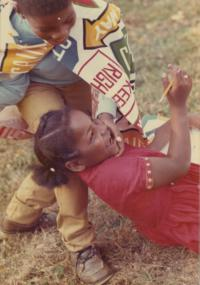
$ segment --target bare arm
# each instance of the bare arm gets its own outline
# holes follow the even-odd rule
[[[153,140],[147,147],[152,150],[158,151],[162,150],[163,147],[168,143],[169,143],[171,127],[171,123],[169,119],[168,121],[164,123],[164,124],[159,127],[155,129],[154,135],[155,135]]]
[[[165,185],[173,181],[186,173],[189,167],[190,163],[190,147],[189,126],[187,116],[186,101],[191,89],[192,83],[190,77],[186,75],[186,73],[182,71],[178,68],[173,66],[168,69],[173,79],[174,83],[172,88],[168,95],[168,99],[170,107],[171,113],[170,130],[170,134],[169,147],[167,157],[163,158],[152,157],[150,160],[152,168],[152,175],[154,182],[154,188]],[[165,89],[169,82],[167,76],[164,80],[163,84]]]
[[[163,148],[169,143],[171,128],[171,123],[170,118],[169,120],[159,127],[155,129],[155,135],[153,140],[148,146],[148,148],[152,150],[159,151]],[[200,113],[192,113],[187,116],[190,130],[195,129],[200,129]]]

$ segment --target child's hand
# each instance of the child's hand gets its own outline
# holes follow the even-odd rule
[[[186,72],[182,70],[178,67],[174,65],[169,65],[168,68],[168,73],[169,74],[164,76],[163,77],[163,86],[165,90],[169,84],[169,82],[172,81],[173,83],[172,87],[169,91],[167,97],[170,105],[176,107],[178,107],[185,106],[186,102],[192,87],[192,82],[191,78]],[[169,75],[171,79],[170,81],[169,79]]]
[[[113,119],[111,115],[106,113],[101,113],[98,118],[102,121],[104,122],[104,123],[110,130],[117,143],[119,151],[118,152],[116,155],[116,156],[120,156],[123,153],[124,149],[124,143],[122,135],[120,132],[120,131],[117,126],[113,121]]]

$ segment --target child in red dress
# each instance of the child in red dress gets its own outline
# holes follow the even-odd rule
[[[78,173],[81,177],[96,194],[118,212],[132,219],[139,232],[156,243],[164,245],[181,245],[198,253],[199,249],[199,165],[190,163],[191,152],[188,122],[186,107],[186,101],[192,86],[191,78],[185,72],[174,66],[170,66],[169,71],[173,81],[173,85],[167,96],[171,112],[171,130],[168,153],[165,155],[147,148],[136,148],[126,145],[124,153],[118,157],[118,144],[109,128],[98,120],[93,120],[81,111],[65,109],[61,111],[52,111],[43,116],[35,138],[35,152],[43,166],[35,169],[35,179],[42,185],[53,187],[66,183],[67,177],[72,176]],[[163,80],[164,89],[170,83],[167,76]]]

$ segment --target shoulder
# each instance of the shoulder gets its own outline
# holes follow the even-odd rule
[[[95,167],[88,169],[80,174],[81,177],[86,184],[103,200],[114,208],[118,210],[131,200],[133,202],[137,196],[141,192],[147,191],[147,171],[146,160],[144,156],[140,154],[139,149],[128,147],[123,154],[119,157],[114,157],[103,162]]]
[[[124,186],[124,185],[128,186],[130,184],[138,184],[142,180],[145,175],[146,168],[145,153],[142,149],[134,148],[126,145],[124,153],[118,157],[113,157],[93,167],[86,170],[80,174],[82,178],[89,186],[93,184],[93,186],[98,184],[102,182],[110,186],[112,183],[116,183],[120,186]]]

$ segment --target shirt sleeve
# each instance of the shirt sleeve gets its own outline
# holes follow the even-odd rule
[[[11,105],[16,105],[24,96],[28,86],[30,82],[29,78],[29,74],[23,74],[17,75],[11,76],[13,75],[0,74],[0,110],[1,110],[5,107]]]
[[[111,98],[109,98],[104,95],[100,94],[99,97],[98,107],[96,113],[96,117],[102,113],[108,113],[112,115],[114,119],[116,116],[117,106],[113,99]]]

